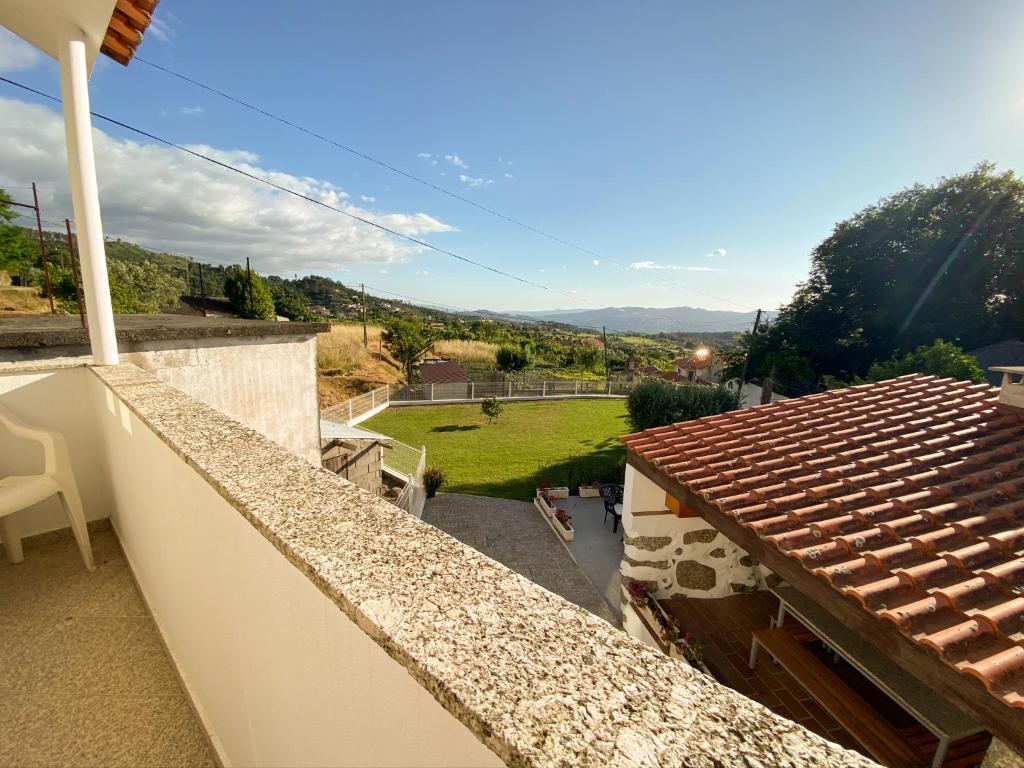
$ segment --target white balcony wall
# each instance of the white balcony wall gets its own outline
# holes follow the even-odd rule
[[[61,433],[65,437],[87,520],[97,520],[110,516],[110,486],[103,452],[97,440],[97,419],[80,394],[95,377],[83,367],[34,372],[0,373],[0,406],[26,423]],[[42,449],[35,443],[14,437],[0,427],[0,476],[39,473],[43,466]],[[68,527],[68,520],[57,498],[54,497],[14,514],[15,525],[23,537]]]
[[[108,456],[114,501],[113,523],[142,591],[219,754],[226,765],[293,766],[474,766],[501,765],[500,761],[322,593],[207,482],[127,408],[97,377],[89,376],[87,407],[99,413],[99,435]]]

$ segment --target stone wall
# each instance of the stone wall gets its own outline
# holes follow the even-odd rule
[[[623,578],[650,582],[655,585],[654,594],[660,598],[678,596],[716,598],[763,588],[765,571],[754,559],[700,517],[679,517],[667,511],[664,501],[665,492],[631,467],[627,467],[623,522],[624,538],[624,556],[620,572]],[[661,511],[665,514],[652,514]]]

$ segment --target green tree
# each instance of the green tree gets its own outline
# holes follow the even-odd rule
[[[533,363],[532,353],[525,343],[518,346],[507,344],[501,346],[496,353],[496,364],[499,370],[509,375],[515,376],[524,373]]]
[[[914,351],[902,357],[894,357],[887,361],[874,363],[869,369],[868,376],[869,381],[879,381],[917,372],[979,383],[985,380],[976,358],[964,352],[957,346],[939,339],[933,344],[920,346]]]
[[[316,319],[310,309],[307,301],[302,296],[287,295],[274,298],[274,305],[276,314],[287,318],[293,321],[311,321]]]
[[[481,411],[488,419],[489,424],[499,417],[503,410],[503,404],[495,397],[489,397],[482,400],[481,405]]]
[[[234,312],[244,318],[252,319],[273,320],[276,316],[273,297],[262,279],[254,272],[249,272],[239,267],[230,267],[224,281],[224,290]]]
[[[783,310],[768,337],[773,348],[788,346],[809,358],[816,372],[847,378],[865,374],[872,362],[904,354],[942,337],[968,349],[1024,333],[1024,182],[1011,172],[997,174],[992,164],[981,164],[968,173],[940,179],[933,185],[916,185],[881,200],[835,226],[834,232],[813,251],[811,275]]]
[[[419,318],[408,317],[395,319],[389,322],[381,338],[384,345],[396,360],[402,364],[405,369],[407,384],[411,386],[414,381],[416,363],[431,347],[437,339],[430,329]]]
[[[173,308],[178,302],[184,287],[183,281],[167,274],[151,262],[136,263],[116,260],[110,260],[107,266],[112,304],[114,313],[154,313]],[[68,311],[77,311],[73,280],[69,270],[60,269],[57,275],[55,293],[66,299]]]
[[[636,431],[730,411],[739,407],[739,392],[731,392],[723,387],[712,387],[689,385],[677,385],[661,379],[652,379],[643,380],[633,388],[627,398],[627,409],[631,426]]]
[[[28,277],[39,258],[38,246],[28,235],[25,229],[11,223],[17,219],[17,214],[8,204],[13,200],[4,190],[0,189],[0,270],[7,272],[10,276]]]

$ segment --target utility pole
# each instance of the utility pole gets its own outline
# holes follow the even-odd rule
[[[56,314],[51,282],[44,240],[36,183],[33,181],[32,186],[35,215],[36,213],[37,228],[41,257],[44,274],[44,278],[45,286],[51,310],[51,314]]]
[[[246,259],[246,268],[248,288],[250,314],[253,319],[255,319],[252,278],[250,266],[250,260],[248,256]]]
[[[754,343],[754,339],[758,330],[762,314],[762,310],[758,308],[751,334],[751,346],[748,346],[748,350],[744,362],[740,379],[738,390],[739,397],[742,398],[747,376],[751,347]]]
[[[81,326],[85,329],[86,325],[84,301],[81,288],[80,277],[76,261],[71,230],[70,219],[65,219],[69,258],[76,294],[76,299],[79,309]]]
[[[608,355],[607,340],[606,327],[602,325],[602,335],[604,358],[604,364],[606,375],[606,394],[610,394],[611,387],[610,384],[610,372],[608,366]]]
[[[203,316],[207,318],[207,307],[202,262],[198,263],[199,273],[199,277],[201,297]]]
[[[362,320],[364,343],[364,349],[368,348],[367,316],[366,297],[365,284],[361,283],[362,299],[361,303],[362,315]]]
[[[185,272],[186,292],[186,296],[191,296],[191,288],[189,276],[189,259],[186,255],[184,258],[185,264]]]
[[[46,292],[48,297],[52,314],[56,314],[49,272],[41,219],[38,201],[36,183],[33,181],[32,186],[34,204],[32,205],[11,201],[6,204],[30,209],[35,212],[37,225],[37,233],[41,258],[44,274]]]

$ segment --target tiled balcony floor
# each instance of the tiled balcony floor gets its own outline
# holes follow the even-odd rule
[[[97,571],[86,572],[71,536],[36,545],[26,542],[24,563],[13,565],[0,553],[0,766],[216,766],[206,735],[194,716],[154,624],[143,603],[113,532],[108,528],[91,534]]]
[[[862,747],[779,666],[773,663],[769,654],[763,651],[759,656],[756,669],[751,671],[747,665],[753,630],[768,627],[778,608],[778,600],[768,591],[716,599],[697,599],[677,598],[661,601],[663,606],[680,620],[681,624],[703,644],[706,665],[720,682],[767,706],[778,714],[800,723],[810,730],[847,748],[863,751]]]

